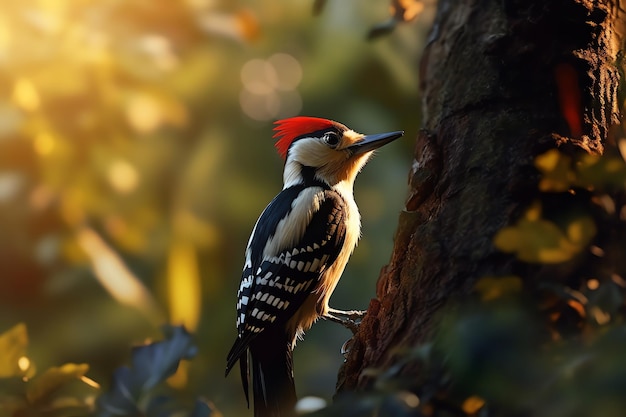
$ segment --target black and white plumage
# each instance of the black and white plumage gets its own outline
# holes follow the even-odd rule
[[[245,254],[245,263],[237,298],[237,338],[227,358],[227,375],[239,359],[244,391],[248,399],[248,350],[252,367],[255,417],[291,416],[296,402],[291,352],[298,337],[319,318],[328,314],[328,301],[360,236],[360,216],[352,194],[354,179],[374,149],[401,136],[402,132],[371,136],[361,135],[336,122],[318,118],[298,117],[277,122],[278,151],[285,157],[284,189],[273,199],[260,216],[252,232]]]

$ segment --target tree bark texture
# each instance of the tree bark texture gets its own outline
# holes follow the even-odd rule
[[[437,326],[437,314],[448,302],[468,296],[478,278],[516,273],[514,257],[499,252],[493,245],[494,234],[516,218],[537,192],[538,173],[533,164],[534,156],[556,147],[567,153],[581,150],[594,154],[602,154],[610,127],[619,120],[618,90],[623,18],[618,2],[582,0],[440,0],[437,13],[419,69],[423,107],[423,126],[417,138],[413,165],[409,178],[410,193],[400,217],[391,262],[382,270],[377,287],[377,298],[372,300],[339,376],[337,391],[369,388],[374,380],[366,369],[386,369],[395,363],[397,348],[413,346],[429,340]],[[403,368],[400,374],[415,375],[419,370]],[[523,276],[527,278],[538,271],[528,270]]]

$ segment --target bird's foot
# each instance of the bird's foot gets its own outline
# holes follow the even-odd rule
[[[346,311],[338,310],[330,308],[326,314],[323,318],[337,323],[349,329],[354,335],[357,331],[362,319],[365,315],[367,311],[366,310],[362,311],[356,310]]]
[[[344,357],[344,363],[347,361],[348,355],[351,349],[354,342],[354,338],[350,338],[342,345],[341,349],[341,353]]]

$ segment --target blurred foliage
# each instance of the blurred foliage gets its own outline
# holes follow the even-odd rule
[[[582,152],[568,155],[554,149],[536,157],[535,165],[540,176],[536,195],[514,224],[501,230],[494,238],[494,246],[518,259],[512,269],[518,275],[482,277],[475,283],[473,296],[446,309],[442,314],[434,339],[430,344],[414,347],[398,348],[396,365],[386,370],[369,369],[369,375],[377,376],[373,392],[344,395],[332,406],[315,414],[322,416],[365,416],[382,415],[405,416],[532,416],[537,417],[622,416],[626,407],[626,302],[626,162],[626,124],[616,128],[603,156],[593,156]]]
[[[0,377],[17,372],[15,358],[26,358],[43,370],[73,362],[89,364],[88,379],[107,385],[113,370],[127,361],[128,346],[158,336],[161,323],[183,324],[197,336],[198,354],[191,367],[185,361],[166,385],[179,389],[189,398],[210,397],[227,416],[247,412],[238,378],[222,379],[225,356],[235,335],[235,299],[247,237],[259,213],[281,187],[282,163],[272,147],[272,120],[302,114],[333,118],[366,133],[405,129],[408,139],[382,151],[360,176],[355,192],[363,217],[364,236],[332,301],[339,308],[364,308],[374,293],[378,269],[388,260],[398,211],[402,206],[413,136],[419,127],[419,100],[416,61],[435,8],[426,2],[408,24],[398,25],[390,35],[366,42],[368,30],[390,17],[389,2],[326,1],[313,13],[316,2],[192,0],[28,0],[0,2],[0,305],[0,332],[13,328],[0,341]],[[341,360],[340,347],[350,333],[324,322],[310,332],[294,353],[299,394],[330,398]],[[82,385],[74,370],[61,366],[55,375],[74,375],[70,385]]]
[[[541,218],[541,208],[539,203],[535,202],[524,214],[515,225],[507,227],[499,231],[494,238],[494,245],[503,252],[515,253],[516,257],[524,262],[545,263],[560,263],[571,259],[587,247],[596,232],[593,220],[589,217],[577,217],[567,223],[564,230],[551,221]]]
[[[173,416],[206,417],[217,414],[211,405],[198,399],[189,414],[184,412],[164,383],[169,378],[174,376],[182,360],[190,359],[198,352],[184,327],[165,327],[166,340],[145,344],[132,349],[132,367],[120,367],[114,372],[112,387],[102,394],[98,383],[86,377],[89,365],[68,363],[58,367],[52,367],[35,376],[34,366],[26,353],[27,328],[21,323],[0,335],[0,355],[5,357],[6,366],[0,377],[0,415],[25,417],[32,416],[80,416],[95,415],[101,417],[149,415],[147,416]]]
[[[90,367],[86,364],[67,363],[59,367],[51,367],[38,374],[33,363],[27,354],[28,338],[26,326],[21,323],[0,334],[0,356],[3,360],[0,364],[0,416],[52,416],[87,415],[92,409],[98,386],[95,382],[85,376]]]

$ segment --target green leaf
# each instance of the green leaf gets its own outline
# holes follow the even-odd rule
[[[48,369],[42,374],[34,379],[28,386],[26,394],[27,398],[30,403],[34,403],[43,400],[66,384],[76,380],[84,376],[90,368],[87,364],[77,364],[69,363],[58,367],[53,367]]]

